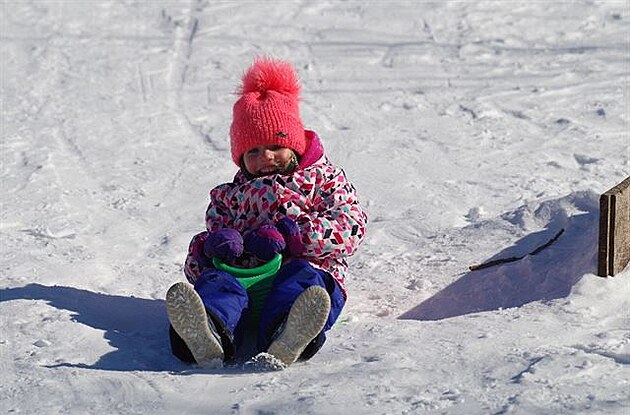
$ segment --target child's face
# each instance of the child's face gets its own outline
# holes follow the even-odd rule
[[[243,160],[246,170],[251,174],[255,176],[263,176],[271,174],[280,173],[287,171],[294,156],[293,151],[289,148],[277,146],[257,146],[247,151],[243,156]]]

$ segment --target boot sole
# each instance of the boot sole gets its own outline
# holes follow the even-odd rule
[[[211,363],[222,363],[224,356],[222,345],[218,339],[214,336],[209,327],[208,317],[204,306],[201,299],[191,285],[185,282],[178,282],[169,288],[166,295],[166,303],[168,318],[173,328],[186,344],[191,352],[196,362],[200,365],[207,365]]]
[[[322,330],[328,318],[331,307],[330,298],[327,292],[323,287],[317,286],[310,286],[296,300],[289,312],[285,327],[277,339],[275,339],[267,351],[286,365],[290,365],[296,361],[307,346]]]

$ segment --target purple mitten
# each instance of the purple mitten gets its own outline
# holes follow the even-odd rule
[[[241,256],[243,252],[243,239],[238,231],[230,228],[224,228],[208,234],[209,235],[204,243],[204,254],[210,258],[216,257],[224,261],[230,261]]]
[[[269,261],[278,253],[284,250],[286,246],[283,236],[273,224],[266,224],[245,235],[244,240],[244,246],[246,251],[254,255],[258,258],[264,261]]]
[[[294,220],[289,217],[285,217],[278,221],[276,225],[278,230],[283,236],[288,249],[289,253],[292,257],[298,256],[304,252],[304,245],[301,236],[299,227],[295,220]]]

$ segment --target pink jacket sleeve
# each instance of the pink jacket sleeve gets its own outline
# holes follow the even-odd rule
[[[320,191],[314,202],[314,209],[309,213],[304,213],[297,218],[305,247],[304,258],[322,259],[330,257],[338,258],[351,256],[359,246],[363,239],[367,222],[367,217],[359,203],[354,186],[348,181],[343,170],[335,169],[335,173],[321,185]]]

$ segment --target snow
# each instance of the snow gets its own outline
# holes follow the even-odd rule
[[[630,412],[630,267],[613,279],[595,276],[599,195],[630,175],[629,94],[630,6],[622,1],[526,2],[279,1],[267,2],[198,1],[2,1],[0,28],[2,131],[0,333],[0,413],[295,414],[626,414]],[[235,87],[253,56],[265,53],[294,61],[303,82],[302,115],[306,125],[321,135],[329,157],[351,177],[369,214],[368,238],[350,264],[348,304],[323,349],[311,360],[277,372],[255,362],[221,369],[202,369],[180,363],[169,353],[163,297],[170,284],[183,279],[182,262],[190,236],[202,229],[208,189],[234,175],[227,138]],[[467,267],[496,259],[529,254],[563,230],[559,238],[543,251],[518,261],[471,272]]]

